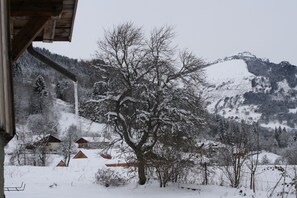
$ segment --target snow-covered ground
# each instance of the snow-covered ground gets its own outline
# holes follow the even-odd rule
[[[125,198],[141,197],[146,198],[184,198],[205,197],[209,198],[232,197],[238,198],[243,197],[251,197],[265,198],[271,193],[274,186],[280,177],[280,172],[275,169],[273,165],[269,166],[259,166],[256,176],[256,184],[257,190],[256,194],[252,193],[248,188],[249,181],[247,169],[245,170],[242,181],[243,186],[237,189],[228,187],[228,182],[225,180],[221,170],[216,168],[210,179],[212,185],[184,184],[170,184],[165,188],[159,188],[157,180],[149,180],[148,184],[141,186],[136,183],[136,178],[132,179],[128,185],[120,187],[105,187],[101,186],[95,182],[95,174],[99,168],[104,168],[106,163],[116,163],[123,160],[112,154],[114,159],[110,160],[102,158],[99,154],[102,150],[82,150],[88,158],[84,159],[71,159],[69,167],[55,167],[60,159],[57,157],[53,159],[51,165],[47,167],[19,166],[5,166],[5,186],[20,186],[23,181],[26,185],[25,191],[16,192],[6,192],[6,198],[50,198],[54,197],[71,198],[80,198],[82,197],[95,198],[99,197],[110,198],[118,197]],[[127,169],[123,168],[112,168],[123,175],[127,175]],[[279,186],[273,194],[276,195],[280,190]],[[270,158],[272,155],[268,153],[264,153]],[[289,197],[293,197],[296,195],[290,194]],[[221,183],[225,186],[220,186]]]
[[[272,121],[266,124],[265,123],[261,123],[260,126],[263,127],[264,127],[271,130],[271,131],[275,129],[276,128],[282,127],[280,128],[286,128],[286,130],[291,130],[296,128],[292,128],[284,124],[281,124],[279,121],[275,120],[276,121]]]

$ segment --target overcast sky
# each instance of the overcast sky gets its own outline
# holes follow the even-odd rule
[[[273,62],[278,62],[286,60],[297,66],[297,0],[79,0],[74,27],[72,42],[70,43],[35,44],[35,46],[39,46],[47,48],[52,52],[79,59],[89,59],[93,57],[97,47],[96,42],[103,37],[103,29],[110,29],[114,26],[124,22],[133,22],[138,26],[142,26],[145,31],[149,32],[152,28],[164,25],[170,25],[175,28],[176,36],[175,42],[182,48],[187,48],[194,52],[197,56],[209,61],[239,53],[239,52],[248,51],[262,58],[268,58]]]

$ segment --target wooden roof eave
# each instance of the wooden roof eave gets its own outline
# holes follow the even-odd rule
[[[43,16],[52,17],[58,17],[61,13],[63,9],[63,0],[46,0],[48,1],[42,0],[44,1],[36,0],[10,0],[10,9],[11,17],[25,17],[23,16],[30,17],[39,17]]]
[[[73,41],[72,40],[72,37],[74,25],[75,18],[77,9],[78,0],[75,0],[74,7],[74,9],[72,18],[71,29],[69,37],[69,42]]]
[[[35,41],[51,42],[56,41],[71,41],[72,37],[75,16],[77,8],[78,0],[10,0],[11,8],[10,7],[11,15],[10,26],[12,41],[12,58],[14,62],[32,42]]]

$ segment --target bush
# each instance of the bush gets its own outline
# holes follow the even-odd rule
[[[96,182],[97,183],[106,187],[113,186],[117,187],[120,186],[126,185],[128,182],[129,181],[117,172],[113,170],[104,168],[100,169],[99,169],[95,176]]]
[[[268,155],[264,155],[261,160],[261,164],[263,165],[267,165],[272,163],[271,162],[267,156]]]
[[[282,155],[283,157],[287,162],[287,164],[292,165],[296,165],[297,163],[297,146],[295,145],[291,146],[293,147],[288,148],[284,151]]]

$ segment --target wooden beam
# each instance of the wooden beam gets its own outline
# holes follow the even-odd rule
[[[11,0],[10,3],[11,15],[12,17],[19,16],[54,16],[56,17],[60,15],[63,9],[63,0]]]
[[[51,19],[49,20],[48,20],[44,28],[43,39],[44,42],[53,42],[55,34],[56,20],[52,19]]]
[[[75,82],[77,82],[77,79],[75,75],[66,69],[64,67],[53,61],[49,58],[47,57],[35,50],[34,49],[32,45],[30,45],[27,49],[28,52],[33,56],[44,63],[48,65],[57,71],[64,75],[70,79]]]
[[[50,18],[51,17],[32,17],[31,19],[13,39],[12,42],[12,57],[13,61],[16,61],[17,59],[26,49],[33,41],[37,35],[41,32],[47,22]]]

